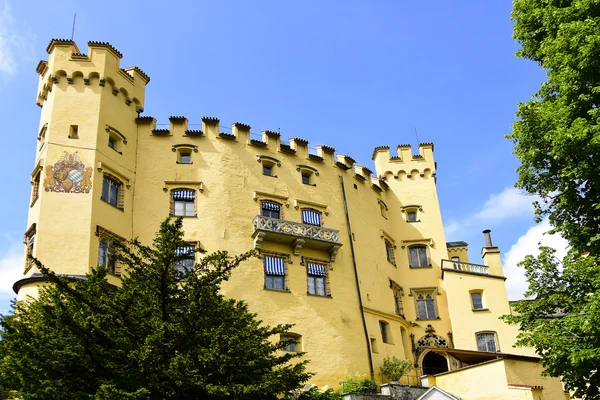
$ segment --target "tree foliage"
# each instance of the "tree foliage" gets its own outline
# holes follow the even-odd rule
[[[600,136],[600,0],[514,0],[513,7],[514,36],[522,47],[516,55],[537,62],[547,73],[547,80],[529,102],[519,104],[516,121],[509,137],[515,145],[515,153],[520,161],[517,186],[541,198],[535,205],[538,222],[548,217],[554,230],[569,241],[570,251],[564,261],[557,260],[552,249],[542,248],[539,257],[527,257],[522,264],[530,286],[526,294],[532,301],[520,301],[514,305],[516,315],[504,317],[509,322],[520,325],[521,331],[518,344],[535,347],[549,376],[562,377],[568,389],[574,390],[576,396],[588,399],[600,399],[600,379],[598,367],[600,363],[600,273],[599,265],[600,247]]]
[[[399,359],[395,357],[385,357],[382,364],[380,368],[380,372],[382,376],[386,377],[392,381],[396,381],[397,382],[410,371],[414,370],[414,366],[412,361],[405,359]]]
[[[297,388],[312,375],[305,370],[306,361],[293,362],[303,354],[281,352],[286,343],[269,340],[289,330],[290,325],[264,326],[247,308],[244,302],[226,298],[219,293],[221,283],[229,278],[233,269],[253,255],[251,251],[236,257],[221,251],[202,256],[191,272],[178,272],[173,265],[183,257],[177,255],[176,249],[184,245],[181,219],[163,222],[151,248],[134,240],[128,246],[120,245],[119,259],[127,272],[118,288],[110,284],[103,268],[96,269],[83,280],[70,281],[53,273],[35,261],[51,284],[42,289],[38,298],[15,304],[13,314],[1,317],[0,364],[0,387],[16,389],[24,400],[53,398],[74,399],[272,399]]]

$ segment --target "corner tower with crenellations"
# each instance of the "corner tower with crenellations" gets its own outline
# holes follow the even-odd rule
[[[403,378],[404,383],[420,383],[420,374],[432,377],[439,373],[457,373],[471,361],[495,359],[499,349],[530,356],[530,349],[510,349],[517,333],[497,318],[509,311],[499,251],[487,233],[482,265],[469,262],[466,242],[446,242],[436,185],[436,168],[432,143],[420,143],[416,155],[410,145],[400,145],[392,156],[389,146],[376,147],[373,153],[374,170],[327,145],[315,145],[300,137],[285,139],[276,131],[253,132],[251,126],[240,121],[225,125],[216,117],[171,116],[164,125],[144,113],[145,86],[151,79],[138,67],[120,68],[121,53],[108,43],[89,41],[87,54],[81,53],[73,41],[53,39],[48,46],[48,60],[38,63],[39,85],[36,101],[41,108],[35,163],[31,174],[32,192],[24,249],[59,274],[82,280],[92,267],[106,267],[109,280],[117,286],[124,272],[115,260],[112,243],[137,238],[150,245],[162,219],[181,216],[188,246],[179,250],[191,256],[190,263],[173,267],[184,268],[194,263],[189,249],[224,250],[236,254],[255,248],[260,256],[239,267],[222,289],[227,296],[245,300],[262,321],[271,325],[291,323],[295,345],[287,350],[305,352],[318,385],[337,385],[346,375],[358,372],[382,381],[379,369],[387,356],[411,360],[417,368],[412,376]],[[20,301],[36,294],[44,279],[34,266],[25,264],[23,277],[13,285]]]

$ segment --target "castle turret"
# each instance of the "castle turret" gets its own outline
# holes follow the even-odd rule
[[[56,273],[81,277],[100,261],[105,263],[114,275],[120,274],[110,254],[110,242],[118,237],[131,237],[131,221],[132,185],[134,180],[137,137],[136,117],[144,108],[145,85],[149,82],[149,77],[137,67],[120,69],[121,53],[107,42],[88,42],[88,54],[81,53],[74,41],[53,39],[47,47],[48,60],[38,63],[39,84],[36,103],[42,108],[35,164],[32,175],[33,186],[26,241],[31,243],[27,250]],[[27,263],[23,278],[16,285],[20,298],[27,294],[35,294],[35,282],[39,271]],[[99,246],[104,246],[103,257],[99,260]]]

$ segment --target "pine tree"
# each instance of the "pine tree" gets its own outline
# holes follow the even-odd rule
[[[50,284],[41,289],[38,298],[15,303],[13,314],[0,317],[0,387],[15,389],[23,400],[56,398],[65,399],[272,399],[302,385],[312,374],[306,371],[306,361],[296,361],[303,354],[281,352],[287,343],[274,340],[289,329],[291,325],[265,326],[251,313],[244,302],[227,298],[219,293],[220,286],[238,265],[253,256],[253,251],[234,257],[223,251],[201,256],[192,271],[180,270],[173,267],[186,256],[177,254],[177,249],[187,245],[183,239],[182,223],[180,219],[163,221],[152,246],[144,246],[137,239],[125,244],[117,244],[119,261],[126,271],[118,288],[107,281],[107,271],[101,267],[93,270],[86,279],[73,281],[55,274],[33,259]]]

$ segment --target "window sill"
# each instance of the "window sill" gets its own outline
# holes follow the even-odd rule
[[[104,202],[104,203],[109,205],[114,208],[123,212],[124,212],[124,208],[116,206],[107,201],[103,199],[100,200]]]
[[[388,263],[392,265],[397,268],[397,264],[394,262],[388,260]]]
[[[278,176],[276,175],[269,175],[263,174],[263,176],[271,177],[274,178],[278,178]]]
[[[416,318],[416,320],[422,321],[426,321],[430,320],[431,321],[436,320],[440,320],[442,319],[438,316],[439,317],[432,318],[428,318],[424,319]]]
[[[307,296],[323,298],[328,298],[332,299],[332,298],[331,294],[324,295],[312,294],[308,292],[307,291]]]
[[[308,183],[303,183],[303,185],[316,187],[318,185],[314,184]]]
[[[110,148],[117,153],[121,155],[124,154],[120,151],[116,150],[116,149],[109,146],[109,148]]]
[[[192,162],[186,162],[188,163],[184,162],[176,161],[176,164],[183,165],[190,165],[194,163]]]
[[[268,288],[264,287],[263,290],[269,291],[272,292],[287,293],[291,293],[291,290],[286,288],[287,289],[276,289]]]
[[[487,308],[480,308],[476,309],[472,309],[473,313],[474,312],[489,311],[489,309]]]
[[[410,223],[417,223],[422,221],[420,220],[412,221],[408,221],[408,220],[405,222]]]
[[[39,198],[39,196],[35,197],[32,201],[30,205],[30,208],[34,206],[34,205],[37,201]]]
[[[414,269],[424,269],[433,268],[432,264],[427,266],[409,266],[409,268]]]
[[[174,217],[191,218],[197,218],[198,216],[197,214],[193,215],[183,215],[169,214],[170,217]]]
[[[23,273],[23,275],[27,274],[32,268],[33,265],[30,263],[31,264],[27,265]]]

